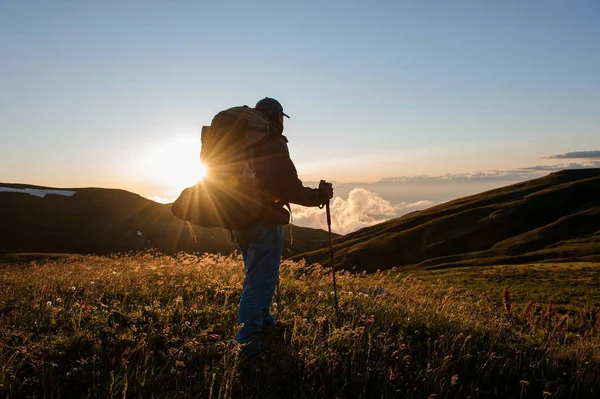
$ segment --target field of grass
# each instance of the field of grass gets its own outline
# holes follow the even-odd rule
[[[264,340],[264,349],[259,359],[239,358],[239,348],[232,340],[236,332],[236,316],[243,276],[241,259],[232,257],[182,255],[170,257],[149,253],[108,257],[81,257],[0,265],[0,397],[74,398],[87,397],[319,398],[491,398],[596,397],[600,378],[600,318],[596,293],[597,271],[595,265],[551,265],[546,273],[541,265],[426,271],[407,275],[393,271],[364,275],[338,272],[340,318],[334,316],[330,270],[287,261],[282,265],[279,301],[272,307],[279,324]]]
[[[541,304],[552,304],[559,312],[573,312],[600,310],[600,263],[537,263],[535,264],[517,265],[479,266],[414,271],[412,274],[425,281],[435,282],[440,279],[453,286],[487,293],[491,300],[502,301],[504,288],[508,290],[513,303],[525,304],[529,302]]]

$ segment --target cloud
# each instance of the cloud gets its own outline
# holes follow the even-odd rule
[[[545,159],[589,159],[600,158],[600,151],[578,151],[576,152],[571,152],[560,154],[550,156]]]
[[[552,156],[545,159],[579,158],[585,158],[589,159],[578,162],[565,163],[550,165],[541,165],[505,170],[491,170],[480,172],[469,173],[449,174],[438,176],[418,175],[420,176],[403,176],[382,178],[375,184],[406,183],[433,183],[456,182],[512,182],[523,181],[544,176],[549,172],[571,169],[600,168],[600,161],[592,158],[600,158],[600,151],[588,151],[586,152],[575,152]]]
[[[148,196],[146,198],[155,202],[161,203],[164,204],[172,203],[176,200],[174,198],[170,198],[158,196]]]
[[[332,231],[342,234],[346,234],[362,228],[383,222],[413,211],[427,208],[436,205],[431,201],[425,200],[409,203],[405,202],[394,204],[367,190],[360,188],[356,188],[349,192],[348,199],[337,197],[333,199],[331,205]],[[309,208],[293,205],[293,221],[296,225],[315,228],[327,229],[325,209]]]
[[[432,176],[422,175],[409,177],[405,176],[382,178],[376,183],[428,183],[461,182],[505,182],[525,180],[533,178],[540,177],[527,168],[520,168],[509,170],[492,170],[480,172],[469,173],[447,174],[439,176]]]
[[[567,163],[552,165],[541,165],[525,168],[523,169],[534,171],[540,171],[553,172],[568,169],[579,169],[596,168],[600,168],[600,161],[593,160],[588,161]]]

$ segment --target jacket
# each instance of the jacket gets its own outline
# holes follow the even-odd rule
[[[324,205],[327,201],[322,190],[305,187],[298,177],[296,168],[290,157],[287,138],[281,134],[267,137],[256,151],[253,168],[259,180],[261,190],[266,194],[266,198],[271,198],[266,204],[265,212],[260,213],[259,220],[266,222],[285,224],[289,223],[290,215],[284,207],[292,203],[308,207]]]

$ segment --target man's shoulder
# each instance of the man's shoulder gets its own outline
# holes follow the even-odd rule
[[[288,141],[286,137],[282,135],[278,135],[276,136],[270,136],[263,141],[259,148],[260,148],[256,154],[260,157],[268,157],[271,161],[275,161],[275,159],[279,159],[283,157],[289,157],[289,149],[287,145]]]
[[[286,136],[279,134],[275,135],[268,135],[267,138],[268,141],[274,142],[287,144],[289,141]]]

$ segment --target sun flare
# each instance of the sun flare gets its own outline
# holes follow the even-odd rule
[[[206,177],[207,173],[207,168],[199,161],[200,141],[198,137],[186,137],[160,143],[149,148],[135,161],[134,172],[135,178],[153,183],[175,191],[182,190],[187,187],[192,186]]]
[[[207,176],[208,172],[207,167],[201,162],[199,162],[198,167],[198,174],[197,172],[198,181],[200,181],[204,179]]]

